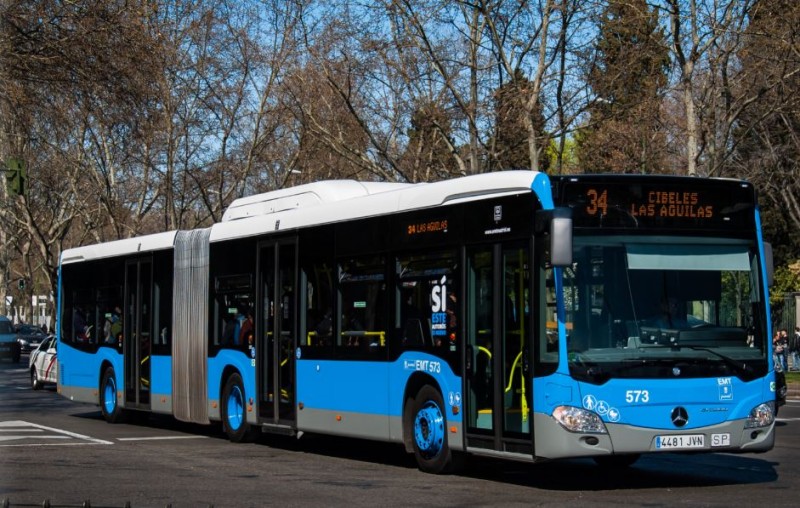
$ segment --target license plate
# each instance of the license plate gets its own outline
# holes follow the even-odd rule
[[[705,444],[705,436],[702,434],[687,434],[685,435],[664,435],[656,436],[655,443],[656,449],[662,450],[667,449],[674,450],[685,449],[704,448]]]

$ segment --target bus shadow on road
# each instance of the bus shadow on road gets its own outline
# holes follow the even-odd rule
[[[644,455],[632,466],[625,468],[600,467],[590,459],[572,459],[528,464],[475,456],[468,457],[464,469],[456,476],[556,491],[601,491],[656,488],[682,488],[769,483],[778,480],[776,463],[753,455],[739,455],[716,453],[692,454],[678,454],[664,453]],[[262,446],[290,453],[311,454],[405,469],[417,469],[413,454],[407,454],[401,445],[353,438],[307,434],[301,438],[261,433],[252,446]],[[181,422],[170,416],[133,413],[125,423],[149,428],[204,436],[225,441],[226,437],[219,424],[205,425]],[[73,413],[73,417],[102,420],[100,411]],[[250,446],[246,444],[231,444],[231,446]]]
[[[680,488],[769,483],[778,480],[774,462],[748,456],[717,454],[689,455],[670,454],[644,455],[632,466],[625,468],[600,467],[590,459],[574,459],[533,464],[511,464],[501,461],[472,458],[465,472],[467,476],[493,481],[499,481],[546,490],[581,491],[599,491],[654,488]]]

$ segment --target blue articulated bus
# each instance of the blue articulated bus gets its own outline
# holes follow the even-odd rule
[[[263,431],[299,437],[308,432],[402,443],[424,471],[437,473],[455,470],[467,454],[531,461],[591,456],[601,463],[628,465],[643,453],[667,451],[763,452],[773,447],[776,388],[772,366],[767,284],[771,253],[762,243],[755,191],[743,181],[649,176],[550,176],[530,171],[508,171],[424,184],[319,182],[240,199],[231,204],[220,223],[201,230],[175,231],[66,250],[61,257],[59,297],[59,393],[72,400],[98,404],[109,423],[119,421],[132,412],[162,413],[195,424],[220,422],[231,441],[246,441]]]

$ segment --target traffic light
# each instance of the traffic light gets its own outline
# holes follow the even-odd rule
[[[26,195],[27,187],[26,183],[27,177],[24,163],[22,160],[14,158],[10,158],[6,160],[6,170],[7,188],[10,195]]]
[[[20,278],[18,281],[18,288],[20,291],[24,291],[26,284],[25,278]]]

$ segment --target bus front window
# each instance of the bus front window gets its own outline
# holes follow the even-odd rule
[[[564,299],[567,319],[569,363],[572,376],[588,382],[602,383],[612,378],[674,378],[679,371],[681,377],[737,376],[746,380],[766,373],[766,321],[755,246],[743,241],[668,237],[583,237],[575,237],[573,264],[564,270]]]

